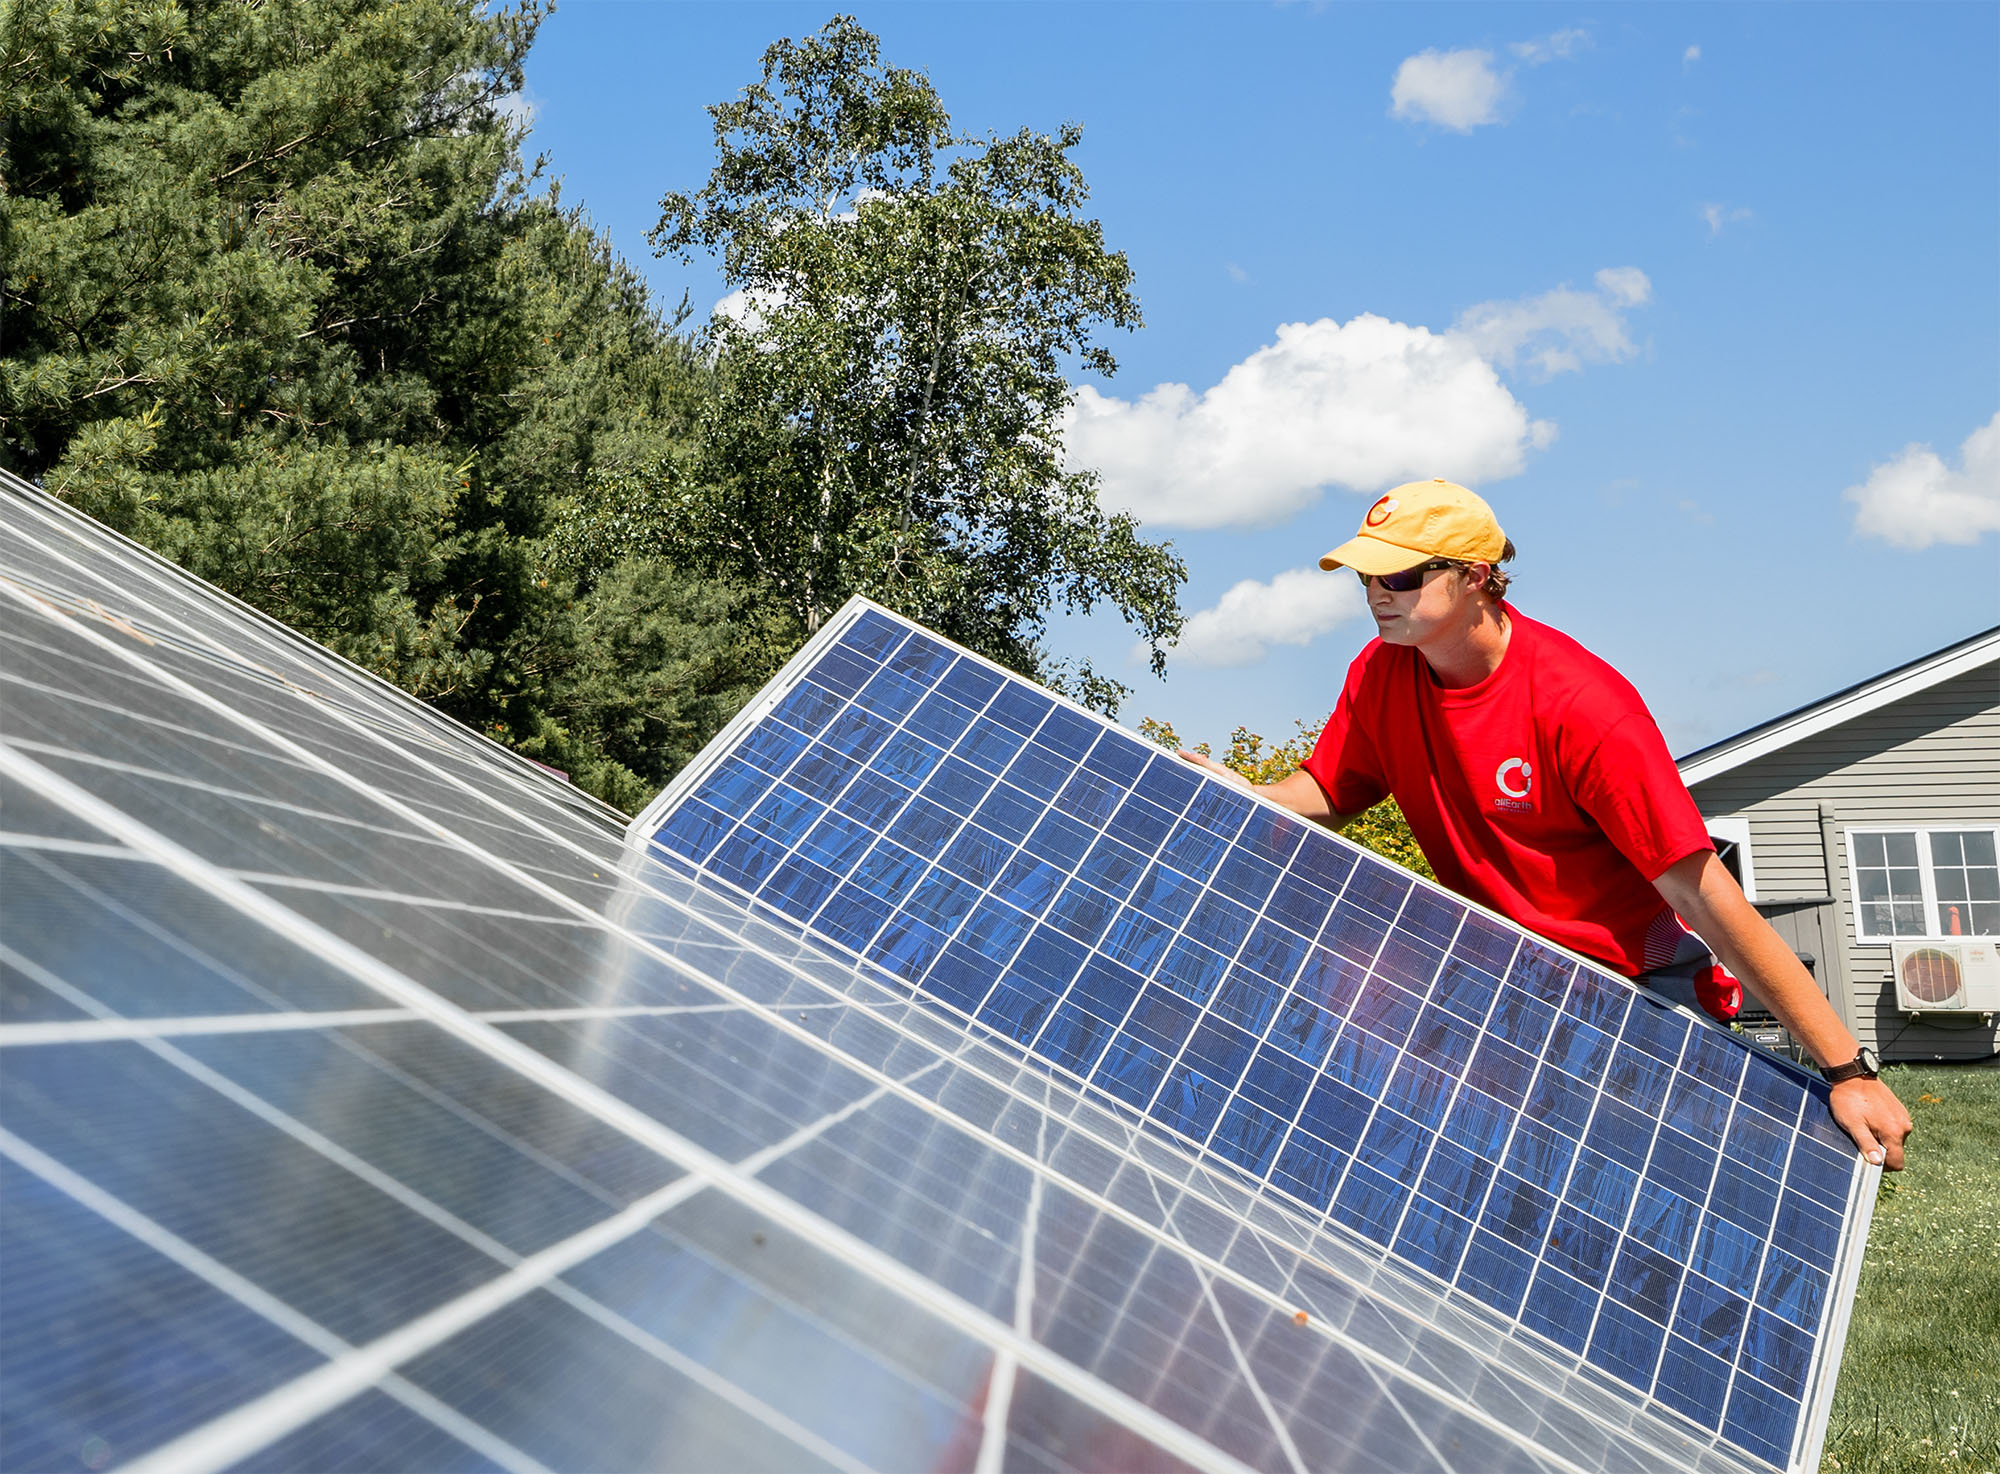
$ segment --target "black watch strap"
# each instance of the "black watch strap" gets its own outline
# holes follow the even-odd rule
[[[1830,1084],[1836,1084],[1850,1079],[1861,1078],[1873,1079],[1878,1077],[1880,1064],[1879,1057],[1874,1049],[1862,1046],[1854,1059],[1844,1064],[1823,1068],[1822,1077]]]

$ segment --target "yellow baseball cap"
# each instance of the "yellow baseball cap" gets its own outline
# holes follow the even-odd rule
[[[1467,562],[1497,562],[1508,542],[1488,504],[1471,490],[1440,478],[1400,485],[1378,499],[1367,511],[1355,536],[1322,556],[1320,566],[1328,571],[1347,565],[1365,576],[1395,573],[1438,558]]]

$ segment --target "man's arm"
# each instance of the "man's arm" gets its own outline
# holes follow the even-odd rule
[[[1268,798],[1303,817],[1338,831],[1355,818],[1357,814],[1338,814],[1331,808],[1326,792],[1312,775],[1302,768],[1274,784],[1258,785],[1217,760],[1182,749],[1180,757],[1240,787]]]
[[[1667,903],[1739,979],[1744,981],[1821,1066],[1835,1066],[1854,1059],[1859,1042],[1840,1020],[1798,958],[1750,903],[1713,851],[1703,851],[1676,862],[1653,882]],[[1891,1090],[1879,1080],[1855,1078],[1831,1086],[1831,1112],[1870,1161],[1898,1171],[1904,1166],[1904,1142],[1912,1128],[1911,1117]]]

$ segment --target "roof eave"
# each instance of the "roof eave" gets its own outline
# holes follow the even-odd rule
[[[2000,659],[2000,625],[1951,646],[1677,759],[1683,781],[1690,787],[1783,748]]]

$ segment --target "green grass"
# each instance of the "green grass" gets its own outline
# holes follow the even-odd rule
[[[1897,1066],[1883,1072],[1916,1121],[1907,1171],[1885,1175],[1878,1197],[1828,1428],[1822,1471],[1911,1474],[1948,1470],[2000,1474],[2000,1067],[1988,1066]]]

